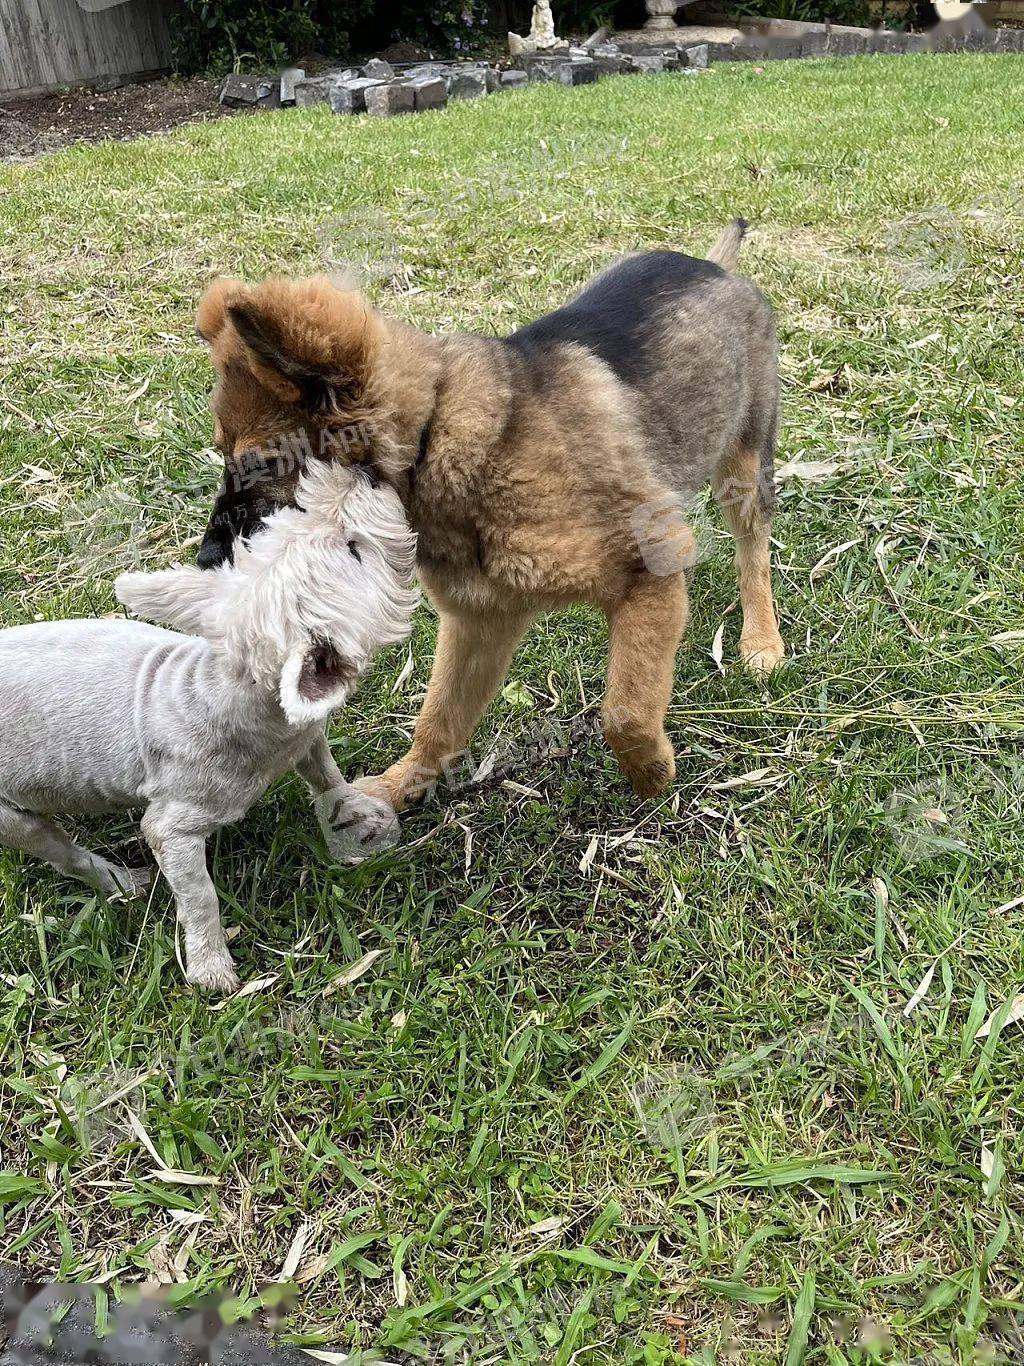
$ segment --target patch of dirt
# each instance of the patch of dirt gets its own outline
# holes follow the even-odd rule
[[[0,160],[31,157],[76,143],[110,139],[127,140],[151,133],[166,131],[186,123],[227,117],[241,112],[217,104],[218,83],[198,78],[183,80],[170,79],[125,85],[109,91],[78,88],[27,98],[13,98],[0,101]]]

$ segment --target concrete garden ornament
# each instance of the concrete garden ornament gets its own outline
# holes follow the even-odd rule
[[[533,8],[530,32],[525,38],[512,32],[508,33],[508,43],[510,54],[515,56],[567,46],[562,40],[556,36],[551,6],[548,0],[537,0]]]

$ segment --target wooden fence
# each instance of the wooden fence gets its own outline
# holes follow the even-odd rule
[[[90,82],[101,78],[127,76],[163,70],[170,66],[171,54],[165,4],[160,0],[0,0],[0,98],[18,93],[33,93],[66,85]]]

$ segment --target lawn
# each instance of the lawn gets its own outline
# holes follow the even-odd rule
[[[405,823],[403,844],[354,869],[331,867],[298,780],[286,781],[210,851],[241,971],[264,989],[218,1009],[183,985],[165,887],[144,907],[112,906],[13,854],[0,854],[0,1253],[38,1278],[172,1281],[179,1299],[296,1281],[286,1326],[293,1341],[390,1360],[598,1363],[1020,1360],[1024,1239],[1021,1026],[1006,1017],[1024,978],[1022,695],[1024,196],[1019,163],[1024,63],[1012,57],[925,56],[717,67],[706,75],[622,79],[571,92],[545,87],[386,124],[299,110],[190,128],[157,140],[82,148],[0,171],[0,623],[113,611],[112,575],[129,565],[163,565],[196,544],[218,477],[206,404],[210,372],[191,314],[208,278],[362,264],[378,303],[429,329],[506,330],[557,303],[618,252],[670,245],[699,253],[737,212],[755,224],[743,265],[778,307],[784,386],[776,547],[777,597],[792,660],[766,685],[736,669],[737,614],[728,540],[714,514],[697,511],[704,549],[670,722],[681,760],[670,799],[638,806],[592,728],[603,668],[602,623],[584,609],[547,618],[530,635],[477,744],[486,777],[445,787]],[[331,737],[344,770],[378,771],[406,745],[428,672],[435,619],[423,608],[412,647],[387,656]],[[97,846],[139,860],[136,824],[129,817],[89,827]]]

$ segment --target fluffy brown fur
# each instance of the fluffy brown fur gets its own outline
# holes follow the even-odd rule
[[[428,336],[379,315],[359,292],[338,290],[327,279],[213,283],[199,306],[198,329],[211,345],[217,380],[213,401],[217,438],[226,458],[225,483],[209,534],[208,563],[230,553],[230,535],[247,533],[270,507],[290,500],[301,463],[266,454],[286,450],[363,462],[398,489],[418,538],[420,576],[441,617],[431,684],[409,754],[371,785],[400,808],[466,745],[506,672],[518,640],[535,615],[576,601],[593,603],[608,617],[610,643],[604,731],[628,780],[642,797],[658,794],[674,776],[674,753],[664,729],[677,649],[689,615],[685,572],[651,572],[637,539],[637,512],[685,497],[711,481],[735,538],[744,622],[740,652],[751,667],[772,668],[784,655],[771,596],[768,539],[777,383],[772,314],[753,285],[707,263],[662,252],[610,270],[578,302],[508,339]],[[714,260],[732,266],[743,233],[736,225],[711,249]],[[237,475],[255,451],[266,456],[265,478],[246,491]]]

